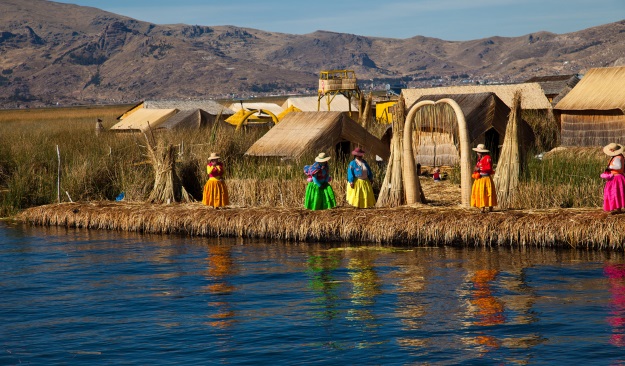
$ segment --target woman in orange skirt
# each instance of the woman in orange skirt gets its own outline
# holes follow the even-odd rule
[[[211,153],[207,167],[207,171],[209,178],[204,187],[202,203],[205,205],[215,207],[215,208],[227,206],[229,204],[227,187],[222,178],[225,170],[223,164],[220,160],[220,157],[215,153]]]
[[[496,190],[492,178],[494,171],[492,168],[492,158],[488,155],[489,151],[484,144],[478,144],[477,147],[472,149],[477,152],[477,163],[473,173],[474,181],[472,188],[471,199],[471,206],[476,207],[481,209],[481,212],[492,211],[493,207],[497,205],[497,201]]]

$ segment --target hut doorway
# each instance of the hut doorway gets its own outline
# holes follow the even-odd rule
[[[485,133],[485,141],[484,143],[486,147],[490,152],[490,155],[494,163],[497,163],[500,151],[500,143],[499,145],[500,138],[500,134],[493,128],[489,128]]]
[[[351,154],[351,142],[349,141],[341,141],[335,145],[335,151],[337,158],[338,159],[342,161],[347,160],[349,160],[349,158]]]

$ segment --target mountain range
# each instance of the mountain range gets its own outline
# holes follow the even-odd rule
[[[363,90],[379,89],[387,84],[401,84],[411,87],[468,83],[507,83],[520,82],[536,76],[582,74],[590,68],[625,65],[625,20],[566,34],[538,32],[518,37],[495,37],[466,41],[449,41],[421,36],[404,39],[383,38],[322,31],[302,35],[286,34],[232,26],[161,25],[140,21],[94,8],[42,0],[1,0],[0,5],[0,108],[14,108],[59,105],[130,103],[146,99],[206,99],[247,98],[254,96],[316,93],[319,70],[354,69]]]

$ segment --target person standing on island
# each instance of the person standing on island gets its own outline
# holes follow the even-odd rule
[[[315,163],[312,165],[304,167],[304,171],[307,176],[309,182],[306,191],[304,205],[305,209],[316,210],[330,209],[336,206],[336,199],[332,188],[329,183],[331,179],[329,172],[328,160],[330,160],[329,156],[322,152],[315,159]]]
[[[472,187],[471,200],[471,207],[475,207],[480,208],[481,212],[492,211],[493,207],[497,205],[497,201],[496,190],[492,178],[492,174],[494,174],[492,167],[492,158],[488,155],[489,151],[484,144],[478,144],[477,147],[472,149],[477,152],[477,163],[473,173],[474,182]]]
[[[353,206],[359,208],[367,208],[375,206],[375,198],[372,186],[373,174],[369,165],[363,158],[366,152],[359,147],[357,147],[351,154],[355,157],[349,164],[347,170],[347,177],[348,183],[346,191],[346,198],[348,203]]]
[[[606,183],[604,189],[604,196],[603,209],[613,214],[621,213],[625,204],[625,178],[624,174],[625,170],[625,159],[623,154],[624,148],[622,145],[614,143],[610,143],[603,148],[604,153],[611,157],[607,167],[601,177],[605,179]]]
[[[203,192],[203,198],[202,203],[205,205],[217,208],[227,206],[229,203],[227,187],[222,177],[225,171],[223,164],[220,160],[221,158],[215,153],[211,153],[208,159],[207,170],[209,178],[204,187]]]

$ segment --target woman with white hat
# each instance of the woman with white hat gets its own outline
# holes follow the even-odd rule
[[[223,175],[225,171],[223,164],[220,160],[220,157],[215,153],[211,153],[208,159],[207,170],[209,178],[204,187],[203,192],[203,198],[202,203],[205,205],[215,207],[215,208],[227,206],[229,203],[227,187],[223,179]]]
[[[625,178],[624,174],[625,170],[625,159],[623,155],[624,148],[622,145],[615,143],[610,143],[603,148],[604,153],[611,157],[607,167],[601,176],[607,181],[604,188],[604,198],[603,209],[610,212],[612,214],[620,213],[625,205]]]
[[[313,165],[304,167],[305,174],[309,176],[309,182],[306,190],[304,207],[311,210],[320,210],[332,208],[336,206],[336,201],[334,193],[329,183],[331,179],[329,172],[328,160],[330,160],[329,156],[322,152],[315,158],[315,162]]]
[[[472,149],[477,152],[477,163],[473,174],[474,182],[472,187],[471,202],[471,207],[475,207],[480,208],[481,212],[492,211],[493,207],[497,205],[497,201],[496,190],[492,178],[494,171],[492,168],[492,158],[488,155],[489,151],[484,144],[478,144],[477,147]]]

